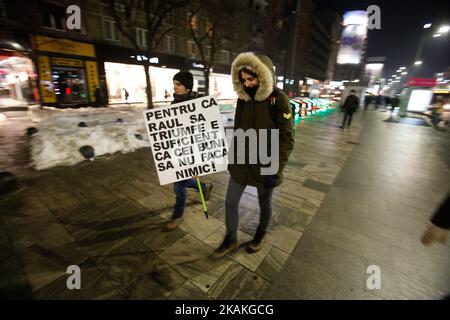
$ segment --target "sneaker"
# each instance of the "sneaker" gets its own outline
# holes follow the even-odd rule
[[[257,230],[257,231],[253,240],[250,242],[249,247],[248,247],[251,252],[255,252],[259,251],[262,247],[266,232],[264,231]]]
[[[209,184],[206,186],[206,190],[203,193],[205,202],[206,201],[208,201],[211,195],[212,187],[213,189],[213,184]]]
[[[171,219],[166,225],[166,229],[169,230],[173,230],[177,228],[181,223],[183,220],[183,218],[181,217],[179,218],[171,218]]]
[[[237,250],[239,246],[239,242],[237,240],[231,241],[230,241],[229,237],[225,237],[225,238],[221,244],[217,249],[215,249],[211,256],[214,259],[219,259],[230,253],[231,253]]]

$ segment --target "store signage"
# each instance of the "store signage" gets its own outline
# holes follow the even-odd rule
[[[62,54],[75,55],[82,56],[95,57],[95,50],[93,45],[86,43],[78,42],[66,39],[55,38],[38,35],[34,37],[33,46],[37,51],[53,52]]]
[[[52,60],[52,65],[57,66],[62,66],[75,67],[82,68],[84,65],[82,60],[76,59],[70,59],[62,58],[52,57],[51,62]]]
[[[419,86],[430,87],[434,87],[436,84],[436,79],[432,78],[411,78],[408,83],[408,86]]]
[[[53,87],[49,57],[45,56],[39,56],[38,59],[39,76],[40,80],[40,86],[42,98],[43,103],[56,103],[57,101],[55,93]]]
[[[227,144],[222,119],[217,102],[212,95],[205,97],[150,110],[144,112],[145,121],[153,156],[159,179],[161,185],[188,179],[195,176],[202,176],[227,170]]]
[[[95,91],[97,87],[99,87],[98,73],[97,66],[97,62],[95,61],[86,61],[86,68],[89,91],[90,102],[94,102],[95,100]]]
[[[339,64],[359,64],[361,61],[362,54],[364,47],[367,34],[368,24],[367,11],[349,11],[344,14],[344,20],[343,22],[344,28],[342,32],[341,41],[338,53],[337,62]]]

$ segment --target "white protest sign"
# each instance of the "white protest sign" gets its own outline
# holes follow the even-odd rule
[[[144,112],[145,121],[155,164],[157,170],[160,183],[162,185],[188,179],[195,176],[202,176],[226,170],[228,161],[227,150],[227,144],[222,119],[218,105],[213,96],[209,96],[149,110]]]

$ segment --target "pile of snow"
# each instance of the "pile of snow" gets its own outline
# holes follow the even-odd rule
[[[31,146],[32,166],[37,170],[46,169],[58,165],[73,165],[86,160],[79,150],[83,146],[90,146],[94,149],[95,157],[118,152],[126,153],[134,151],[140,148],[150,146],[144,122],[143,108],[135,109],[113,108],[103,109],[83,108],[77,109],[53,110],[49,107],[42,110],[33,110],[33,117],[35,122],[39,122],[37,126],[38,132],[32,135]],[[79,122],[84,122],[88,127],[80,127]]]

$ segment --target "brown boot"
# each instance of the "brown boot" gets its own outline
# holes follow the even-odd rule
[[[166,225],[166,229],[170,231],[176,229],[181,223],[183,221],[183,217],[179,217],[181,218],[171,218],[171,219]]]
[[[447,231],[444,229],[440,228],[433,224],[430,224],[427,229],[423,235],[421,239],[421,242],[425,245],[429,245],[435,241],[445,243],[447,239]]]
[[[250,243],[248,248],[250,252],[254,253],[258,251],[262,248],[266,232],[264,231],[257,230],[257,231],[254,238]]]
[[[214,259],[218,259],[222,258],[226,255],[235,251],[239,248],[239,242],[236,240],[232,241],[228,238],[230,237],[225,237],[225,238],[221,244],[217,249],[215,249],[211,256]]]

